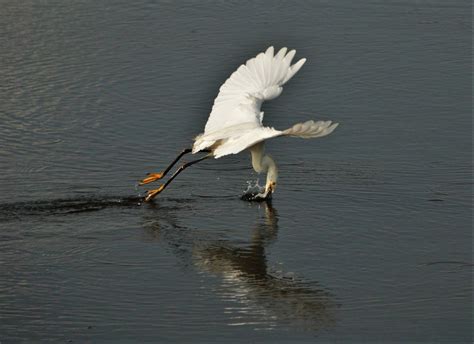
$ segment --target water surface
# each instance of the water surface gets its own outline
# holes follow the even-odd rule
[[[348,1],[234,2],[99,1],[2,1],[1,21],[0,186],[0,342],[58,341],[239,342],[243,341],[298,342],[472,342],[472,273],[471,4],[466,1],[425,1],[352,2]],[[142,204],[136,183],[146,172],[159,171],[202,130],[218,88],[237,66],[269,45],[294,47],[308,62],[279,98],[264,106],[266,124],[283,129],[306,119],[330,119],[341,124],[328,138],[308,141],[286,138],[269,141],[266,147],[278,163],[281,177],[272,203],[249,203],[238,199],[248,182],[257,180],[248,153],[200,163],[183,173],[153,204]]]

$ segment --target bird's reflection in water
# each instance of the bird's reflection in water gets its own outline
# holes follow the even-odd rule
[[[283,325],[295,326],[309,330],[319,330],[333,325],[335,303],[330,292],[315,282],[310,282],[297,278],[286,276],[282,273],[270,271],[267,264],[266,247],[271,243],[277,240],[278,230],[278,218],[277,211],[267,202],[263,202],[265,216],[252,227],[250,243],[244,245],[219,238],[201,237],[194,239],[178,227],[172,226],[181,234],[162,231],[157,223],[150,230],[162,240],[173,241],[168,243],[179,256],[186,259],[201,271],[222,278],[216,290],[217,295],[228,305],[224,311],[230,319],[229,325],[248,325],[260,330],[270,330],[275,327]],[[181,244],[177,244],[177,235],[185,235]]]

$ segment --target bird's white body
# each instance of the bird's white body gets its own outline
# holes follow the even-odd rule
[[[310,121],[299,123],[288,129],[281,131],[263,125],[264,113],[260,111],[263,102],[278,97],[283,90],[282,86],[294,76],[307,60],[301,59],[291,66],[291,62],[295,54],[294,50],[287,53],[287,48],[282,48],[275,56],[273,47],[269,47],[266,51],[249,60],[238,68],[221,86],[203,133],[196,137],[193,147],[192,152],[196,153],[205,149],[211,149],[213,156],[217,158],[231,154],[236,154],[248,148],[252,155],[252,164],[256,172],[267,172],[266,194],[274,189],[278,174],[276,164],[268,155],[264,155],[264,146],[262,141],[271,138],[284,135],[306,138],[314,138],[328,135],[339,125],[330,121]]]

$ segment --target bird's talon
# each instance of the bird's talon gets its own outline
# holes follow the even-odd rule
[[[159,188],[148,191],[147,190],[147,194],[145,198],[145,202],[148,202],[158,195],[164,188],[164,184],[159,187]]]
[[[147,177],[143,179],[139,182],[139,185],[144,185],[153,182],[162,178],[163,178],[163,173],[161,172],[159,173],[147,173]]]

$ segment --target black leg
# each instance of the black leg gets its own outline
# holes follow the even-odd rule
[[[165,184],[161,185],[158,189],[152,190],[149,191],[145,199],[145,201],[149,201],[152,199],[166,188],[180,173],[188,167],[206,159],[207,159],[213,156],[209,154],[199,159],[186,163],[179,167],[176,171]]]
[[[140,181],[140,185],[142,185],[150,183],[159,179],[162,179],[171,169],[184,155],[189,153],[192,152],[192,148],[187,148],[182,151],[169,165],[163,172],[155,173],[150,173],[146,174],[149,176]],[[206,149],[201,151],[201,152],[205,152],[209,153],[211,151]]]
[[[178,169],[172,176],[164,185],[163,189],[175,179],[183,170],[192,165],[211,157],[210,155],[206,155],[206,156],[201,158],[184,164],[178,168]]]
[[[162,173],[162,177],[164,177],[169,171],[184,155],[189,153],[193,151],[192,150],[191,148],[186,148],[178,155]]]

